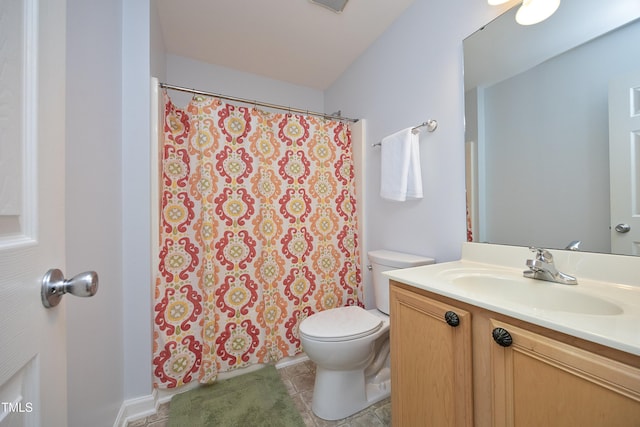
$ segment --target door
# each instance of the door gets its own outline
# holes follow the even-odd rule
[[[41,279],[49,268],[64,268],[64,202],[65,45],[66,5],[64,0],[0,0],[0,403],[0,426],[67,426],[66,373],[65,302],[51,309],[45,309],[40,297]]]
[[[483,333],[496,338],[489,349],[493,395],[493,426],[544,427],[578,427],[582,426],[599,427],[637,427],[640,419],[640,369],[636,366],[627,365],[605,357],[491,318],[491,327]]]
[[[618,78],[612,81],[609,88],[609,126],[611,222],[611,240],[612,254],[640,255],[640,102],[640,71]]]

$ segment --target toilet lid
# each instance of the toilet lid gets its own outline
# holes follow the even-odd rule
[[[343,341],[350,340],[366,336],[375,332],[381,328],[383,323],[382,319],[357,306],[348,306],[323,311],[310,316],[302,321],[299,328],[300,332],[309,338],[320,341]]]

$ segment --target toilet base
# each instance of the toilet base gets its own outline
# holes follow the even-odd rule
[[[345,418],[358,412],[390,396],[391,392],[390,373],[389,369],[385,368],[372,378],[365,378],[364,370],[342,371],[329,370],[317,367],[312,404],[312,409],[315,415],[326,420],[336,420]]]

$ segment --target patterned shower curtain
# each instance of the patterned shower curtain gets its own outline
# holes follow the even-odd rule
[[[195,96],[185,109],[176,108],[164,91],[165,110],[162,158],[160,255],[155,292],[155,320],[153,365],[156,387],[174,388],[195,380],[204,383],[212,382],[218,373],[258,363],[268,363],[302,352],[297,326],[305,318],[319,311],[345,305],[362,305],[350,128],[343,123],[310,116],[270,113],[254,108],[236,106],[211,97]]]

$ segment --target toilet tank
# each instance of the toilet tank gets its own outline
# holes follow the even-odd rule
[[[434,259],[417,255],[387,250],[375,250],[368,252],[368,258],[372,267],[374,295],[376,303],[377,309],[386,314],[389,314],[389,285],[388,278],[382,275],[383,272],[391,270],[413,267],[436,263]]]

